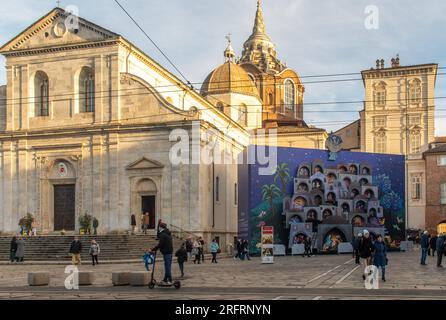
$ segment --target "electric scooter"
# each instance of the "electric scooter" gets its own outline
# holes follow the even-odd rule
[[[175,281],[171,284],[164,284],[161,282],[156,281],[154,277],[154,273],[156,264],[156,251],[154,254],[154,260],[152,268],[151,279],[148,286],[150,290],[155,288],[155,286],[162,287],[173,287],[176,289],[180,289],[181,287],[181,282],[179,281]]]

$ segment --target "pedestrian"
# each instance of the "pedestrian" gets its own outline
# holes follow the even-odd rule
[[[426,260],[429,248],[429,236],[428,231],[424,231],[422,235],[420,240],[421,250],[421,260],[420,264],[422,265],[426,265]]]
[[[11,241],[10,244],[10,262],[12,263],[16,261],[17,242],[17,238],[18,237],[14,236]]]
[[[249,244],[248,240],[244,240],[242,245],[243,249],[243,252],[244,258],[247,258],[247,260],[252,260],[250,259],[249,248]]]
[[[204,263],[204,254],[205,242],[203,238],[201,237],[199,237],[199,241],[198,239],[200,246],[200,255],[202,263]]]
[[[37,236],[37,227],[35,219],[33,217],[31,224],[31,228],[32,232],[31,235],[33,236]]]
[[[98,256],[100,253],[100,248],[98,243],[93,239],[91,243],[90,249],[89,252],[90,256],[91,254],[92,260],[92,265],[94,266],[98,264]]]
[[[148,212],[146,212],[143,217],[143,226],[144,234],[147,234],[147,231],[149,227],[150,221],[150,217]]]
[[[154,263],[155,259],[154,255],[150,250],[146,250],[143,256],[143,260],[145,265],[146,271],[150,271],[150,265],[152,265]]]
[[[445,237],[443,233],[441,234],[439,234],[437,240],[436,244],[437,258],[437,267],[443,267],[442,264],[442,259],[445,246]]]
[[[304,246],[305,250],[303,254],[303,256],[304,258],[306,254],[308,258],[309,257],[310,257],[312,252],[311,247],[311,237],[307,236],[304,241]]]
[[[131,222],[132,234],[134,235],[136,231],[136,227],[137,223],[136,222],[136,218],[135,214],[132,214],[131,217]]]
[[[430,239],[429,244],[429,255],[432,255],[433,258],[435,256],[436,248],[437,235],[433,235]]]
[[[159,241],[158,245],[151,250],[155,252],[159,249],[163,256],[164,264],[164,269],[165,271],[164,278],[161,284],[164,285],[172,285],[172,276],[171,271],[172,257],[173,249],[172,236],[170,231],[167,227],[167,223],[161,223],[160,226]]]
[[[95,217],[94,216],[92,223],[94,231],[94,235],[97,235],[97,230],[99,226],[99,222],[97,218]]]
[[[382,282],[386,282],[385,274],[386,266],[388,262],[387,257],[387,250],[386,245],[383,240],[383,237],[379,234],[378,233],[376,240],[373,244],[373,250],[374,254],[373,259],[373,263],[378,269],[381,268],[382,276]]]
[[[210,251],[212,255],[212,263],[217,263],[217,255],[220,249],[219,244],[218,244],[216,239],[214,238],[211,243],[210,246]]]
[[[361,241],[362,237],[362,233],[358,233],[357,237],[354,238],[352,242],[353,250],[354,250],[355,264],[360,265],[360,259],[359,248]]]
[[[187,252],[188,257],[188,261],[192,261],[192,255],[193,245],[192,236],[189,236],[185,243],[185,247]]]
[[[363,236],[361,239],[359,247],[359,252],[360,256],[364,261],[364,265],[366,269],[371,263],[372,245],[370,234],[368,230],[364,230],[363,232]],[[366,277],[363,273],[363,279],[365,280]]]
[[[186,249],[186,245],[187,244],[183,243],[180,248],[176,251],[175,255],[177,258],[177,260],[181,274],[182,279],[184,276],[184,264],[187,260],[188,258],[188,254]]]
[[[16,261],[19,262],[23,262],[24,260],[24,250],[25,244],[23,239],[22,236],[19,236],[16,242],[17,247],[15,255],[16,257]]]
[[[239,239],[238,248],[237,246],[238,252],[238,256],[240,260],[244,261],[245,259],[244,245],[244,241],[243,239]]]
[[[193,243],[193,247],[192,254],[194,256],[194,260],[193,261],[195,265],[197,263],[200,264],[200,260],[201,256],[200,251],[200,244],[196,239]]]
[[[163,223],[162,219],[159,219],[157,225],[157,231],[156,240],[159,240],[160,226],[161,223]]]
[[[73,265],[81,265],[81,260],[82,244],[78,236],[75,236],[70,246],[70,250],[69,251],[71,255],[72,253],[72,261]]]
[[[235,242],[235,247],[236,253],[234,257],[234,259],[240,258],[241,260],[240,254],[241,256],[241,243],[240,239],[237,239],[236,244]]]

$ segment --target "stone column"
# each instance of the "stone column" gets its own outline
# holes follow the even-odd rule
[[[93,172],[93,144],[92,137],[89,137],[87,142],[83,144],[82,157],[82,169],[83,167],[82,184],[83,188],[82,191],[83,195],[83,199],[82,208],[80,214],[83,215],[87,211],[91,213],[93,212],[93,179],[94,181]]]
[[[91,158],[92,164],[92,186],[91,193],[93,197],[92,200],[92,211],[89,212],[90,215],[101,217],[102,215],[103,191],[102,187],[103,183],[104,173],[102,167],[103,167],[102,160],[103,156],[102,153],[101,136],[93,136],[92,139],[93,143],[92,148]]]
[[[101,207],[101,212],[95,215],[98,219],[103,225],[103,229],[109,232],[112,228],[111,224],[112,220],[110,214],[110,205],[109,201],[110,195],[109,189],[110,185],[109,176],[109,164],[110,160],[109,155],[109,139],[108,135],[101,136],[101,151],[100,155],[101,161],[101,175],[102,179],[101,192],[102,196]]]
[[[108,159],[107,182],[105,186],[107,190],[108,204],[108,208],[105,213],[109,218],[109,226],[110,230],[127,230],[130,225],[129,211],[123,210],[121,190],[122,187],[119,172],[120,172],[119,163],[119,135],[114,133],[109,135],[107,159]]]

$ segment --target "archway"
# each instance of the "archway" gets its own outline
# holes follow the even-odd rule
[[[344,242],[348,241],[345,235],[341,230],[337,228],[334,228],[329,231],[326,234],[323,239],[324,239],[323,242],[322,251],[328,253],[332,253],[337,252],[338,245],[343,242]]]
[[[437,234],[446,233],[446,220],[445,220],[441,222],[437,225]]]
[[[156,218],[158,214],[157,209],[158,205],[158,201],[157,197],[158,189],[155,182],[149,178],[142,178],[136,182],[135,187],[133,191],[134,211],[135,216],[140,218],[140,220],[136,222],[141,222],[141,226],[144,223],[147,223],[147,217],[145,222],[143,215],[148,215],[148,229],[156,229]]]
[[[365,225],[365,219],[361,216],[357,216],[353,217],[351,222],[353,227],[364,227]]]

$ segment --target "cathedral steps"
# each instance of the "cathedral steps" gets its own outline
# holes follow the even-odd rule
[[[78,236],[83,244],[82,255],[82,259],[90,259],[89,250],[92,239],[96,239],[101,248],[100,260],[121,260],[142,259],[145,250],[156,245],[157,241],[155,235],[99,235],[97,236]],[[50,236],[24,237],[25,243],[25,260],[30,261],[56,261],[70,259],[69,250],[70,244],[73,240],[74,236]],[[0,237],[0,261],[5,261],[9,260],[9,254],[11,237]],[[174,238],[174,246],[179,245],[180,241]]]

